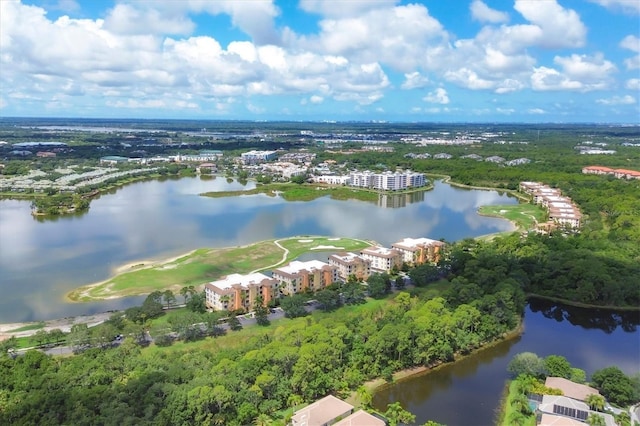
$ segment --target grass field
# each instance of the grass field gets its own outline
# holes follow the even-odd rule
[[[354,188],[342,186],[336,186],[321,184],[303,184],[281,183],[273,183],[256,186],[256,188],[249,190],[231,191],[209,192],[200,195],[216,198],[243,195],[250,195],[263,193],[271,196],[279,194],[287,201],[310,201],[320,197],[329,196],[334,199],[341,200],[345,200],[352,199],[371,202],[377,202],[379,197],[379,192],[377,191],[359,188]]]
[[[290,261],[309,251],[342,251],[358,250],[372,244],[364,240],[311,236],[299,236],[276,240],[263,241],[246,246],[215,249],[199,249],[178,258],[162,262],[138,262],[126,267],[120,268],[120,273],[106,281],[81,287],[67,294],[67,298],[72,301],[88,301],[147,294],[157,290],[171,289],[175,292],[186,286],[198,286],[232,273],[246,273],[274,268]]]
[[[37,322],[39,323],[35,323],[23,326],[15,329],[7,330],[7,333],[18,333],[27,331],[43,329],[44,328],[46,324],[43,322]]]
[[[546,221],[547,212],[541,206],[525,203],[513,205],[497,205],[481,206],[478,211],[479,214],[486,216],[503,218],[512,222],[519,230],[530,230],[535,228],[538,223],[542,223]]]

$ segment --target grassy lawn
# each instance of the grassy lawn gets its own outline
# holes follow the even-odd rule
[[[516,397],[518,393],[516,390],[516,380],[509,382],[508,392],[505,399],[503,398],[500,415],[500,420],[498,424],[501,426],[508,426],[512,424],[508,419],[512,419],[513,413],[516,410],[512,404],[512,400]],[[536,426],[536,416],[532,414],[530,415],[524,416],[521,418],[525,421],[521,424],[524,426]]]
[[[303,236],[276,240],[263,241],[246,246],[217,249],[200,249],[174,260],[149,264],[140,263],[130,266],[127,270],[104,282],[95,285],[83,286],[66,295],[71,301],[86,301],[145,294],[158,290],[170,289],[177,293],[184,286],[198,286],[232,273],[247,273],[257,270],[270,269],[288,262],[309,251],[333,251],[356,250],[369,246],[369,242],[353,239],[310,236]],[[277,246],[276,241],[290,252],[283,258],[285,251]]]
[[[546,212],[541,206],[525,203],[514,205],[492,205],[480,207],[478,211],[480,215],[503,218],[508,220],[515,224],[520,230],[529,230],[534,229],[537,224],[546,221]]]
[[[379,192],[370,190],[340,186],[335,186],[323,184],[303,184],[281,183],[273,183],[260,185],[253,189],[249,190],[209,192],[200,195],[217,198],[243,195],[266,194],[272,196],[279,194],[287,201],[310,201],[320,197],[329,196],[334,199],[341,200],[353,199],[362,201],[377,202],[379,197]]]

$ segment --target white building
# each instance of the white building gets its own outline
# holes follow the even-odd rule
[[[365,280],[371,275],[371,261],[360,256],[360,255],[350,252],[342,252],[344,253],[333,254],[329,256],[328,260],[329,264],[337,268],[339,277],[346,281],[352,275],[358,279]]]
[[[396,191],[414,187],[421,187],[426,184],[426,180],[424,174],[417,173],[409,171],[403,172],[391,172],[375,173],[368,171],[358,171],[350,173],[350,186],[369,188],[380,190]]]
[[[277,155],[275,151],[261,151],[253,150],[248,152],[241,154],[241,159],[244,164],[248,165],[252,165],[269,161],[275,159]]]
[[[399,250],[386,248],[379,246],[365,248],[359,253],[362,258],[371,262],[371,271],[380,272],[390,272],[394,267],[399,268],[402,266],[403,258],[403,254]]]
[[[333,185],[346,185],[350,184],[350,176],[324,175],[320,175],[322,176],[317,176],[313,177],[313,181],[319,183],[323,183]]]

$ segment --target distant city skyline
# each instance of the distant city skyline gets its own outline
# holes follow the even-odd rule
[[[155,118],[231,120],[442,122],[579,122],[640,124],[640,0],[426,0],[409,2],[392,0],[186,0],[182,1],[0,0],[0,117],[36,117]]]

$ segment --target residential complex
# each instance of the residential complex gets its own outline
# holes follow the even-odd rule
[[[371,260],[363,258],[357,254],[350,252],[341,253],[330,255],[328,259],[330,265],[335,266],[338,271],[338,276],[343,280],[348,280],[350,276],[354,276],[356,279],[365,280],[371,275]]]
[[[625,169],[614,169],[606,167],[600,166],[587,166],[582,169],[582,174],[614,175],[613,176],[619,179],[640,179],[640,171],[631,170]]]
[[[394,268],[398,269],[401,268],[403,261],[403,253],[396,249],[392,249],[379,246],[365,248],[359,253],[362,258],[371,262],[371,270],[375,272],[391,272]]]
[[[261,273],[255,273],[244,275],[233,273],[222,279],[205,284],[205,295],[207,307],[217,310],[251,310],[255,304],[256,300],[260,296],[265,305],[274,298],[279,296],[278,281]]]
[[[319,290],[339,280],[338,269],[337,267],[318,260],[305,261],[307,262],[293,261],[287,265],[273,270],[272,273],[273,279],[279,283],[281,295],[292,295],[304,291],[308,289],[314,291]]]
[[[418,265],[430,262],[438,262],[440,259],[441,253],[445,243],[439,241],[426,238],[406,238],[398,242],[392,244],[392,248],[401,252],[403,257],[403,262],[414,265]]]
[[[534,202],[543,206],[548,210],[549,225],[563,225],[575,229],[580,227],[582,215],[578,207],[573,204],[572,200],[567,197],[562,196],[560,190],[553,188],[538,182],[520,182],[520,190],[532,196]]]
[[[395,191],[426,186],[426,181],[424,174],[409,171],[401,172],[391,172],[375,173],[368,171],[356,171],[349,174],[350,179],[348,185],[359,187],[381,190]]]

